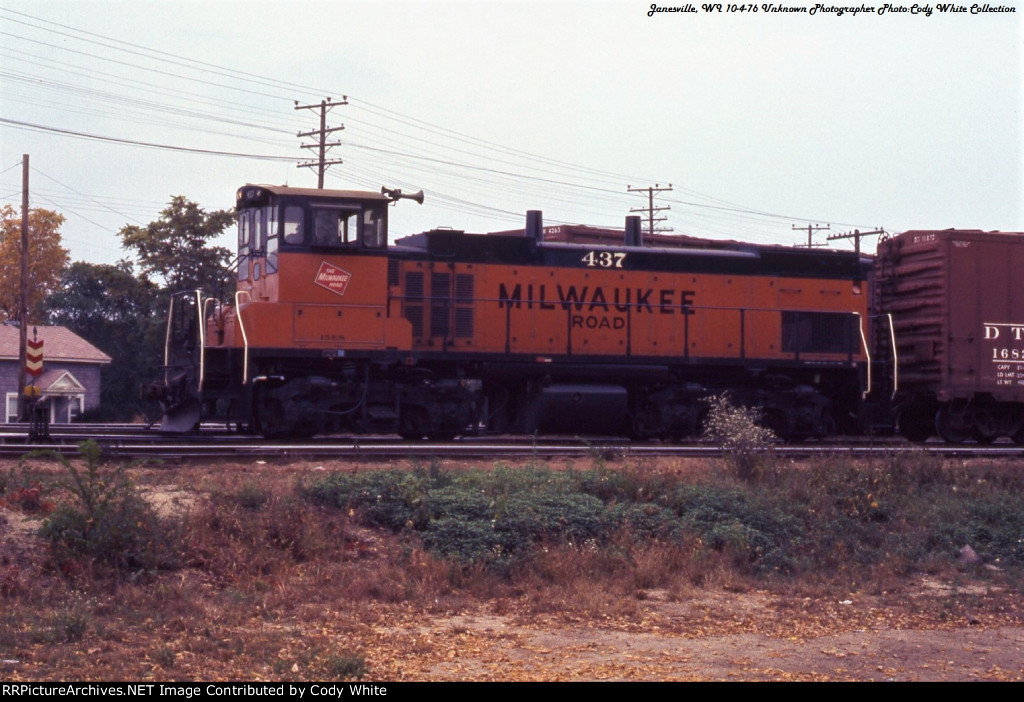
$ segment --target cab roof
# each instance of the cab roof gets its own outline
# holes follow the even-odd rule
[[[237,197],[240,199],[243,190],[247,188],[258,188],[276,196],[291,196],[330,199],[344,199],[367,200],[386,202],[391,201],[388,197],[378,192],[371,191],[341,190],[309,188],[301,188],[260,184],[246,184],[238,189]]]

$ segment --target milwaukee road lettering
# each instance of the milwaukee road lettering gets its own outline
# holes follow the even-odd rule
[[[666,288],[614,288],[607,290],[602,286],[578,286],[556,284],[553,290],[547,284],[516,284],[510,289],[503,283],[499,283],[498,309],[560,310],[580,312],[571,316],[571,326],[576,327],[618,329],[625,328],[625,314],[634,314],[694,315],[693,307],[695,291]]]

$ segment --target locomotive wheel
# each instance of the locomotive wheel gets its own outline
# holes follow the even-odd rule
[[[837,433],[837,425],[834,416],[831,410],[826,408],[822,410],[816,428],[816,437],[821,438],[832,436]]]
[[[969,430],[962,427],[955,417],[950,413],[947,407],[941,407],[936,414],[935,427],[937,432],[946,442],[958,444],[965,442],[971,435]]]
[[[907,440],[917,443],[923,443],[935,432],[935,422],[931,415],[918,407],[909,407],[900,412],[897,419],[897,430]]]
[[[760,423],[762,427],[769,429],[774,434],[776,438],[782,441],[790,441],[793,437],[790,432],[789,423],[785,414],[781,409],[775,408],[764,410]]]
[[[656,405],[652,403],[645,403],[639,406],[633,414],[632,429],[632,434],[633,438],[644,440],[660,435],[664,432],[664,428],[660,419],[660,414]]]
[[[281,402],[273,398],[264,395],[259,398],[254,407],[254,424],[257,433],[265,437],[282,437],[288,435],[288,428],[285,422],[285,413]]]
[[[1024,424],[1022,424],[1017,428],[1016,432],[1011,435],[1011,439],[1015,444],[1020,445],[1024,444]]]
[[[984,445],[990,445],[997,439],[996,435],[981,431],[976,425],[971,432],[972,438],[978,443]]]
[[[429,413],[425,407],[414,405],[404,405],[401,411],[399,422],[398,434],[402,439],[419,441],[430,437],[432,424]]]

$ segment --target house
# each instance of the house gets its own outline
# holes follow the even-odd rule
[[[33,325],[28,328],[28,338],[43,341],[43,372],[37,377],[26,376],[27,384],[38,387],[40,400],[50,407],[50,423],[64,423],[76,420],[84,411],[98,407],[100,400],[100,368],[112,361],[110,357],[65,327]],[[16,325],[4,324],[0,326],[0,390],[4,398],[4,412],[1,420],[6,423],[17,421],[19,368],[19,329]]]

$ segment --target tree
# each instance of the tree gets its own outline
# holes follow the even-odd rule
[[[46,323],[64,325],[111,356],[112,363],[101,369],[101,404],[96,418],[103,420],[128,420],[137,414],[145,414],[154,409],[139,399],[139,386],[158,377],[162,354],[164,323],[161,307],[164,301],[155,284],[135,275],[133,265],[126,260],[114,265],[75,262],[66,269],[61,279],[60,288],[45,301]]]
[[[126,225],[119,233],[123,246],[137,256],[142,274],[146,279],[162,281],[167,291],[172,293],[197,289],[202,290],[205,296],[220,296],[226,268],[233,254],[227,249],[209,244],[235,221],[233,211],[223,210],[207,213],[195,203],[182,196],[174,196],[166,209],[161,212],[161,218],[144,227]]]
[[[58,287],[61,274],[69,259],[68,251],[62,247],[59,229],[65,218],[56,212],[40,209],[29,210],[29,254],[28,307],[30,319],[37,316],[41,304],[46,297]],[[19,316],[20,296],[21,217],[11,205],[5,205],[0,212],[2,219],[2,230],[0,234],[0,269],[6,273],[0,277],[0,316],[5,320],[17,320]]]

